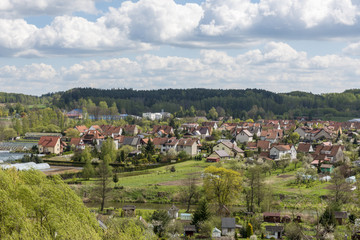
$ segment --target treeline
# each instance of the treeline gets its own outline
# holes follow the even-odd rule
[[[69,110],[73,108],[82,108],[84,100],[90,100],[97,105],[104,100],[108,106],[116,105],[120,113],[139,115],[148,111],[157,112],[163,109],[180,117],[193,115],[204,116],[214,107],[220,116],[231,116],[235,118],[245,119],[250,118],[286,118],[291,119],[302,116],[305,116],[311,119],[315,118],[330,119],[336,117],[343,117],[350,118],[359,116],[360,112],[360,89],[348,90],[342,93],[315,94],[297,91],[295,92],[277,94],[272,92],[256,89],[237,90],[231,89],[227,90],[215,89],[170,89],[148,90],[118,89],[111,89],[107,90],[88,88],[77,88],[64,92],[45,95],[42,97],[52,97],[52,102],[55,106]]]
[[[124,113],[136,115],[140,115],[144,112],[159,112],[163,109],[178,117],[195,116],[208,116],[211,109],[215,109],[218,117],[227,117],[239,118],[244,120],[249,118],[256,119],[260,118],[267,119],[292,119],[305,116],[311,119],[348,119],[360,116],[360,89],[347,90],[341,93],[315,94],[297,91],[288,93],[275,93],[258,89],[249,89],[241,90],[229,89],[225,90],[217,89],[169,89],[149,90],[115,89],[74,88],[65,92],[50,93],[40,97],[21,94],[5,93],[0,93],[0,103],[5,103],[0,108],[0,116],[6,116],[22,112],[19,108],[21,103],[25,108],[25,112],[34,108],[48,108],[70,110],[76,108],[82,109],[93,115],[104,114]],[[106,103],[107,107],[103,107]]]
[[[23,94],[9,93],[0,92],[0,103],[13,103],[32,104],[39,104],[43,101],[42,100],[40,97],[28,95]]]

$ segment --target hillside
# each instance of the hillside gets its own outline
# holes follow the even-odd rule
[[[52,107],[69,110],[76,108],[85,108],[89,105],[94,104],[98,106],[101,101],[105,101],[109,107],[115,104],[119,112],[138,115],[148,111],[154,112],[158,112],[163,109],[179,117],[195,115],[200,116],[206,115],[212,107],[216,108],[219,116],[230,116],[243,119],[250,118],[287,118],[292,119],[301,116],[306,116],[310,118],[335,119],[339,118],[344,120],[360,116],[360,90],[356,89],[352,90],[347,90],[342,93],[315,94],[297,91],[288,93],[275,93],[264,90],[254,89],[237,90],[233,89],[169,89],[147,90],[121,89],[110,89],[76,88],[63,92],[51,93],[38,97],[20,94],[0,93],[0,103],[20,103],[25,105],[42,104]]]

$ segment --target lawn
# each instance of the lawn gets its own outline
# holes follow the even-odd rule
[[[189,160],[191,161],[182,162],[177,164],[171,165],[175,167],[175,172],[172,172],[168,169],[171,167],[167,166],[149,170],[141,171],[141,174],[133,176],[128,176],[127,177],[128,173],[119,174],[119,181],[118,185],[125,187],[134,187],[141,188],[150,186],[155,185],[160,189],[173,189],[184,184],[182,182],[190,177],[194,177],[200,179],[201,174],[206,167],[211,165],[211,163],[207,163],[203,161],[199,161]]]

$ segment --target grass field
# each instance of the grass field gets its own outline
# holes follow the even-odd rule
[[[202,171],[208,166],[212,163],[206,163],[203,161],[197,161],[191,160],[189,161],[183,162],[173,165],[175,168],[175,172],[172,172],[168,169],[171,167],[167,166],[149,170],[141,171],[139,175],[131,176],[126,176],[130,173],[125,173],[119,174],[119,181],[118,185],[126,187],[134,187],[141,188],[150,186],[155,185],[160,189],[167,190],[176,188],[182,185],[183,181],[190,177],[194,177],[200,179]]]
[[[119,181],[116,185],[119,189],[113,189],[110,194],[109,201],[121,202],[158,203],[169,203],[173,201],[178,201],[181,194],[181,188],[186,183],[186,179],[193,177],[197,180],[198,185],[202,185],[202,180],[201,175],[205,168],[217,163],[206,163],[204,160],[200,161],[190,160],[185,162],[181,162],[170,166],[166,166],[147,170],[132,172],[118,173]],[[291,163],[290,166],[286,168],[284,172],[280,169],[273,170],[271,175],[266,177],[265,181],[270,187],[272,195],[277,199],[279,204],[289,206],[301,198],[304,206],[308,205],[313,207],[315,203],[320,203],[320,198],[329,194],[329,187],[330,183],[326,182],[315,181],[309,184],[295,184],[295,178],[296,170]],[[81,185],[89,187],[93,186],[95,182],[94,179],[91,181],[86,181]],[[170,171],[171,166],[175,166],[175,172]],[[221,164],[228,167],[231,164],[225,163]],[[111,187],[116,187],[112,181]],[[246,203],[239,203],[243,205]]]

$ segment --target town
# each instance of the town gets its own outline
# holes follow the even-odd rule
[[[170,113],[162,111],[157,113],[145,112],[141,116],[122,114],[111,114],[110,110],[104,115],[91,115],[80,109],[54,112],[50,109],[39,110],[46,116],[46,111],[62,124],[64,131],[55,125],[44,126],[42,132],[24,131],[38,127],[31,127],[27,118],[31,117],[31,109],[25,114],[18,103],[19,111],[14,110],[9,123],[2,131],[0,149],[25,154],[21,159],[3,162],[1,166],[6,171],[13,169],[24,170],[39,169],[48,177],[60,176],[96,217],[101,233],[109,239],[116,239],[121,231],[126,234],[127,229],[118,230],[115,225],[127,226],[131,223],[133,228],[148,236],[144,239],[196,239],[200,238],[229,239],[360,239],[360,215],[358,201],[359,191],[357,179],[360,169],[358,136],[360,131],[360,123],[358,119],[342,122],[309,119],[305,116],[294,119],[234,119],[230,117],[219,117],[215,108],[211,108],[207,116],[177,117]],[[116,106],[112,106],[112,113],[117,113]]]

